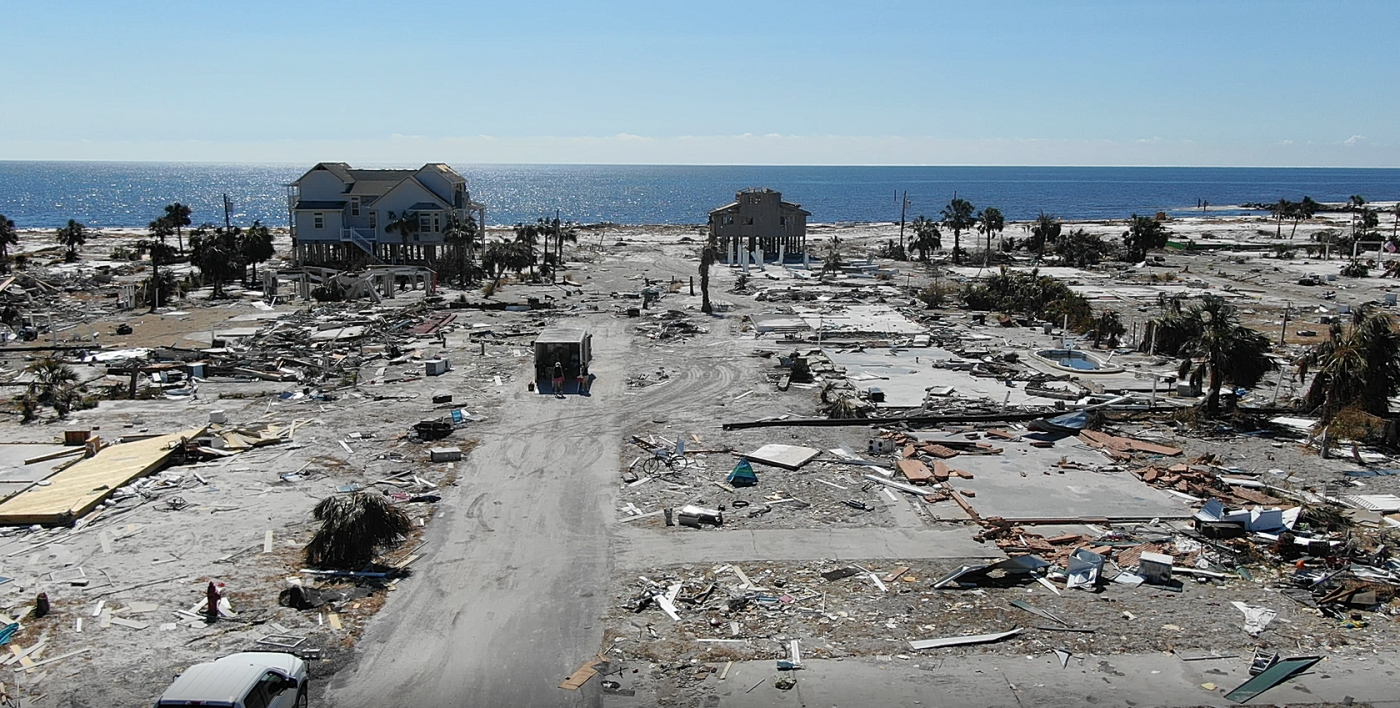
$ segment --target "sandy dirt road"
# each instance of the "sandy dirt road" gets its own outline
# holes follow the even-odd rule
[[[523,384],[503,408],[502,419],[479,432],[482,442],[463,467],[455,502],[441,510],[425,557],[416,564],[420,576],[408,581],[368,629],[360,645],[361,659],[333,680],[323,704],[339,706],[526,706],[581,705],[590,693],[558,690],[559,681],[600,648],[602,611],[611,572],[607,525],[612,516],[609,482],[616,476],[621,436],[618,401],[628,340],[621,321],[601,318],[587,324],[595,332],[594,396],[555,398],[525,391]]]
[[[729,395],[744,366],[726,356],[684,357],[668,384],[629,392],[622,381],[641,355],[624,319],[594,316],[582,324],[594,332],[593,396],[556,399],[519,389],[509,396],[500,419],[475,432],[481,441],[463,467],[454,503],[446,502],[431,530],[427,554],[415,564],[419,577],[408,580],[369,627],[358,648],[359,660],[332,679],[323,702],[328,705],[509,706],[600,705],[596,680],[577,693],[558,689],[558,682],[599,650],[609,588],[615,568],[636,565],[626,560],[631,543],[614,524],[614,489],[624,435],[635,426],[656,419],[718,427],[695,411]],[[523,360],[517,381],[526,380],[528,362]],[[663,351],[648,354],[669,360]]]

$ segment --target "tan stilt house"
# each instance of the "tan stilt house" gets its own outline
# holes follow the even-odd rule
[[[783,201],[779,192],[764,188],[752,188],[737,192],[735,201],[710,211],[708,224],[710,236],[718,244],[724,263],[761,263],[773,261],[801,260],[806,252],[806,220],[810,213],[797,204]]]

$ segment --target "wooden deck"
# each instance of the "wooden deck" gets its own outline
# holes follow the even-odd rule
[[[0,525],[27,525],[34,524],[57,525],[68,524],[87,513],[112,494],[114,490],[163,467],[171,456],[171,448],[183,438],[193,438],[202,434],[206,428],[200,427],[181,432],[108,447],[49,478],[47,485],[31,487],[0,504]]]

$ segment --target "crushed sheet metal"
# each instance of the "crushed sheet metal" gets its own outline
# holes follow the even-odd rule
[[[1242,684],[1230,692],[1226,694],[1225,698],[1231,701],[1243,703],[1286,681],[1295,675],[1301,673],[1320,661],[1322,657],[1301,657],[1281,661]]]
[[[994,642],[1014,636],[1022,632],[1024,628],[1016,628],[1005,632],[988,634],[948,637],[920,640],[910,640],[909,643],[912,649],[919,650],[962,645]]]

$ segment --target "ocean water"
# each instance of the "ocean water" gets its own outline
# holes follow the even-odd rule
[[[1111,219],[1163,211],[1179,214],[1191,211],[1202,199],[1218,206],[1309,196],[1321,202],[1341,202],[1358,193],[1371,201],[1400,200],[1400,169],[1093,167],[895,167],[545,165],[458,165],[476,200],[486,204],[489,224],[509,224],[555,214],[582,223],[661,224],[700,224],[710,209],[731,201],[736,191],[749,187],[770,187],[810,211],[812,222],[895,221],[901,216],[897,194],[908,192],[910,218],[923,214],[934,218],[955,193],[981,207],[998,206],[1010,221],[1029,219],[1042,211],[1070,220]],[[164,205],[177,200],[192,207],[194,223],[223,221],[223,194],[230,198],[234,223],[287,224],[286,185],[302,174],[309,165],[0,161],[0,211],[22,228],[53,228],[72,218],[94,227],[142,227],[161,214]]]

